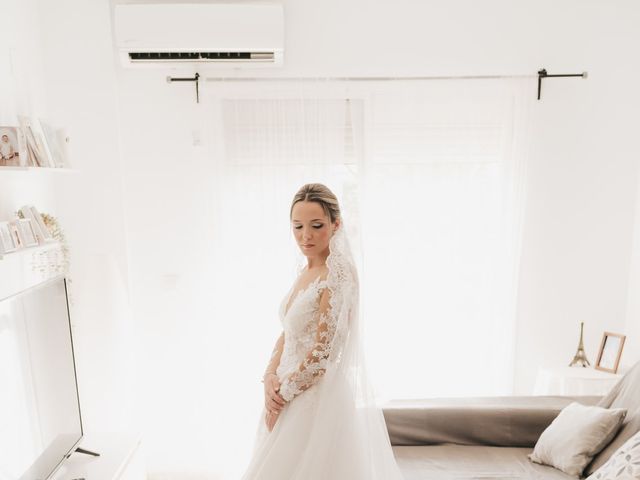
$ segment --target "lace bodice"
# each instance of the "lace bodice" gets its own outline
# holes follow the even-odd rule
[[[280,393],[285,400],[289,401],[294,397],[316,383],[324,372],[324,365],[329,352],[333,332],[329,327],[330,322],[326,321],[331,306],[329,302],[331,293],[327,286],[327,281],[319,276],[304,288],[296,293],[291,301],[292,290],[287,294],[280,305],[280,319],[283,327],[285,339],[282,353],[276,373],[281,382]],[[290,309],[286,310],[288,304]]]

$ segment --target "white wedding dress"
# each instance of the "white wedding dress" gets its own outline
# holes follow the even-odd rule
[[[372,389],[366,376],[357,319],[358,291],[357,274],[350,260],[350,252],[345,244],[339,243],[342,236],[334,235],[330,242],[331,252],[326,263],[330,270],[325,279],[318,277],[305,288],[298,291],[292,301],[293,286],[281,302],[279,312],[285,338],[282,354],[276,373],[281,383],[280,394],[289,401],[281,411],[272,431],[268,430],[265,423],[266,409],[263,405],[256,433],[251,461],[241,480],[404,480],[392,451],[382,411],[375,405]],[[317,336],[319,324],[325,322],[324,334]]]

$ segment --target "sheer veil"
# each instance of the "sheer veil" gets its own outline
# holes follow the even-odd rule
[[[359,309],[359,279],[343,220],[329,242],[330,252],[325,262],[328,267],[327,286],[330,292],[330,307],[325,319],[328,325],[327,345],[320,366],[323,370],[321,378],[312,388],[318,389],[315,393],[316,411],[309,439],[309,445],[299,463],[302,470],[296,473],[295,479],[316,479],[317,472],[323,472],[325,478],[348,478],[352,480],[399,480],[403,479],[393,454],[382,410],[376,405],[374,388],[368,377],[363,348],[363,331]],[[313,453],[317,451],[326,451],[328,445],[337,445],[330,454],[331,465],[326,465],[326,458]],[[349,446],[345,451],[344,444]]]

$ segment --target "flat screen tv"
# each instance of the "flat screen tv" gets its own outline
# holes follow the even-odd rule
[[[75,450],[83,435],[67,291],[66,278],[59,276],[9,297],[0,299],[0,480],[43,480],[51,477],[66,458]]]

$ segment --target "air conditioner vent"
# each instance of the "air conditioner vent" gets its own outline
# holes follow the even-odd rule
[[[132,62],[175,61],[205,62],[210,61],[274,61],[275,56],[273,52],[186,52],[129,52],[128,55]]]

